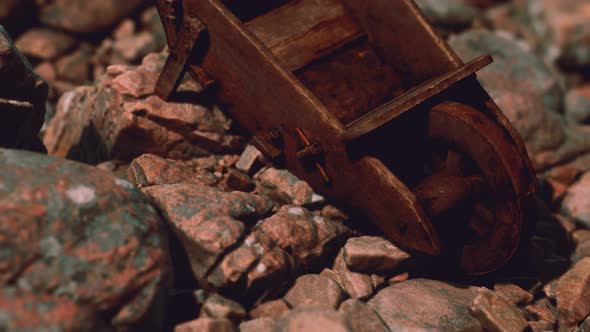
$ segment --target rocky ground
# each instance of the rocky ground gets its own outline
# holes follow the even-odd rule
[[[455,50],[467,60],[488,52],[496,62],[481,72],[478,77],[522,135],[540,180],[537,223],[532,237],[523,244],[523,255],[510,267],[489,277],[473,278],[453,275],[400,249],[373,231],[361,232],[357,226],[364,221],[352,219],[295,176],[268,163],[227,116],[188,79],[179,87],[187,102],[166,103],[152,93],[165,58],[163,33],[155,9],[146,0],[0,0],[0,22],[8,31],[0,31],[0,143],[0,153],[0,330],[17,331],[159,331],[425,331],[590,331],[590,57],[590,3],[586,0],[421,0],[417,1]]]

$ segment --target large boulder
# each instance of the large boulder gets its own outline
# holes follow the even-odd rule
[[[483,85],[521,135],[527,147],[536,170],[543,170],[576,157],[590,150],[590,134],[574,126],[568,125],[560,112],[563,106],[564,93],[561,84],[561,78],[539,58],[514,39],[486,30],[471,30],[451,38],[450,44],[465,61],[483,54],[491,54],[494,58],[494,63],[485,68],[478,73],[478,78]]]
[[[34,73],[30,64],[17,48],[5,29],[0,26],[0,81],[4,82],[0,93],[0,147],[9,148],[28,149],[41,152],[45,150],[38,136],[39,130],[43,124],[45,113],[45,103],[48,92],[48,86],[38,75]],[[6,82],[11,84],[4,84]]]
[[[166,237],[160,218],[142,193],[129,183],[106,172],[86,165],[25,151],[0,150],[0,269],[0,330],[16,330],[39,331],[51,329],[60,330],[88,330],[93,328],[108,327],[124,331],[148,326],[155,327],[161,326],[164,306],[162,299],[167,291],[170,271]]]

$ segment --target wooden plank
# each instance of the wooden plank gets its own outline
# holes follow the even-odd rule
[[[434,30],[428,23],[422,12],[412,0],[343,0],[343,1],[367,32],[370,41],[381,58],[395,69],[400,75],[406,79],[409,86],[416,85],[444,74],[462,65],[461,61],[450,47]]]
[[[482,56],[452,71],[447,74],[425,83],[401,96],[381,106],[346,126],[346,131],[341,135],[343,142],[348,142],[353,141],[359,138],[391,121],[402,114],[414,108],[418,105],[449,88],[458,82],[465,79],[492,62],[491,56]]]
[[[362,28],[347,14],[341,0],[298,0],[289,2],[285,5],[245,23],[246,27],[269,48],[272,52],[281,62],[286,69],[294,71],[303,67],[314,60],[331,53],[346,44],[355,40],[364,35]]]

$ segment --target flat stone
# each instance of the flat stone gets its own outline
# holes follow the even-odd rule
[[[247,145],[245,149],[242,153],[240,157],[235,166],[238,170],[242,171],[247,174],[252,174],[257,171],[258,166],[259,168],[263,157],[262,153],[255,147],[251,145]]]
[[[328,255],[336,252],[337,245],[342,242],[349,232],[348,228],[339,223],[334,222],[321,216],[314,216],[306,209],[302,207],[286,205],[281,207],[277,213],[270,217],[261,221],[256,227],[266,234],[283,250],[295,258],[295,260],[305,268],[310,267],[318,263],[319,259]]]
[[[338,276],[337,281],[349,296],[354,299],[365,299],[372,295],[374,290],[373,279],[370,275],[351,271],[348,268],[343,258],[343,250],[341,250],[337,256],[334,263],[333,270]]]
[[[586,228],[590,228],[590,200],[586,199],[590,196],[590,172],[583,175],[576,183],[569,188],[562,203],[561,209],[564,214],[573,218],[577,222],[584,225]]]
[[[298,278],[292,288],[287,293],[283,299],[292,307],[311,305],[334,309],[338,308],[343,298],[343,293],[341,288],[334,280],[318,275],[305,275]]]
[[[239,332],[272,332],[275,324],[275,320],[271,318],[266,317],[262,318],[258,318],[248,321],[241,323],[239,327]]]
[[[271,318],[275,319],[278,318],[290,310],[288,304],[282,299],[278,299],[259,304],[253,309],[248,314],[253,318]]]
[[[523,331],[528,327],[528,323],[518,308],[514,305],[497,296],[491,291],[485,288],[480,288],[479,292],[473,301],[470,307],[470,311],[480,322],[485,330],[494,331],[519,332]]]
[[[159,330],[163,323],[161,316],[152,313],[164,311],[164,303],[160,300],[170,287],[171,275],[167,238],[162,220],[143,194],[130,183],[94,167],[45,155],[22,151],[0,149],[0,234],[0,241],[2,268],[0,272],[0,302],[8,305],[0,305],[0,330],[17,330],[23,326],[31,330],[43,330],[52,326],[57,330],[85,330],[89,326],[100,326],[123,330],[147,325]],[[12,325],[25,321],[25,325]]]
[[[389,330],[373,309],[363,302],[355,299],[349,299],[342,303],[338,311],[346,317],[353,331],[358,332],[387,332]]]
[[[568,329],[578,325],[584,319],[590,314],[590,302],[586,299],[590,298],[590,258],[584,258],[577,263],[561,277],[555,281],[550,283],[545,286],[544,290],[547,296],[557,302],[558,323],[560,329]]]
[[[202,306],[200,315],[201,317],[216,318],[223,318],[228,319],[232,321],[240,321],[246,318],[247,314],[243,306],[237,302],[227,298],[215,293],[209,296]]]
[[[43,60],[53,60],[67,52],[75,46],[76,40],[71,36],[65,33],[55,30],[44,28],[34,28],[26,31],[16,40],[16,45],[25,55]]]
[[[541,298],[533,304],[526,306],[525,310],[529,316],[533,317],[536,320],[548,322],[552,324],[557,323],[557,311],[555,307],[550,303],[549,299],[545,298]]]
[[[328,331],[335,332],[351,332],[353,331],[343,314],[335,311],[320,307],[307,306],[294,309],[276,321],[275,326],[273,331],[304,332],[324,332]]]
[[[202,279],[213,266],[219,257],[235,244],[242,235],[246,226],[238,219],[254,219],[265,215],[272,207],[272,203],[266,199],[260,196],[238,192],[230,193],[213,188],[188,184],[167,185],[152,186],[143,189],[153,203],[162,213],[179,239],[189,259],[193,273],[198,280]]]
[[[307,206],[320,203],[324,201],[323,197],[314,193],[313,189],[306,182],[299,179],[288,171],[286,170],[279,170],[274,168],[270,168],[259,174],[261,192],[266,195],[273,198],[278,204],[289,204],[301,206]]]
[[[348,239],[344,247],[343,256],[345,262],[348,268],[352,271],[371,273],[380,272],[392,272],[403,262],[411,258],[410,254],[397,247],[390,242],[380,237],[370,236],[362,236]]]
[[[147,187],[155,185],[186,183],[207,186],[214,186],[218,181],[211,172],[193,167],[183,162],[164,158],[151,154],[145,154],[133,160],[127,170],[127,175],[133,184],[140,187]]]
[[[191,321],[175,326],[174,332],[233,332],[238,331],[232,323],[232,322],[226,319],[204,318],[201,318]]]
[[[503,283],[495,283],[494,288],[495,294],[504,300],[512,304],[517,305],[525,305],[531,303],[533,300],[533,295],[518,286],[513,284]]]
[[[477,295],[477,288],[451,284],[433,280],[423,279],[411,279],[406,281],[398,282],[378,292],[368,303],[384,322],[391,331],[399,331],[415,330],[426,331],[481,331],[482,327],[477,319],[470,314],[468,309],[472,301]]]

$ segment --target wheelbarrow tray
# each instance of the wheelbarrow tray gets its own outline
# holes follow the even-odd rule
[[[352,209],[380,228],[389,239],[406,249],[437,256],[441,251],[440,225],[435,227],[423,197],[416,193],[416,182],[396,171],[408,156],[423,153],[423,142],[412,135],[413,125],[422,123],[421,130],[452,143],[474,160],[498,202],[494,221],[480,238],[462,244],[459,264],[468,273],[485,273],[499,268],[512,256],[518,243],[535,188],[535,177],[525,148],[518,134],[476,79],[475,72],[492,61],[485,55],[465,65],[429,24],[415,3],[409,0],[333,0],[249,1],[189,0],[178,2],[163,0],[158,3],[172,53],[157,88],[162,97],[169,98],[185,69],[205,88],[214,90],[224,109],[250,133],[256,146],[279,165],[288,169],[338,205]]]

